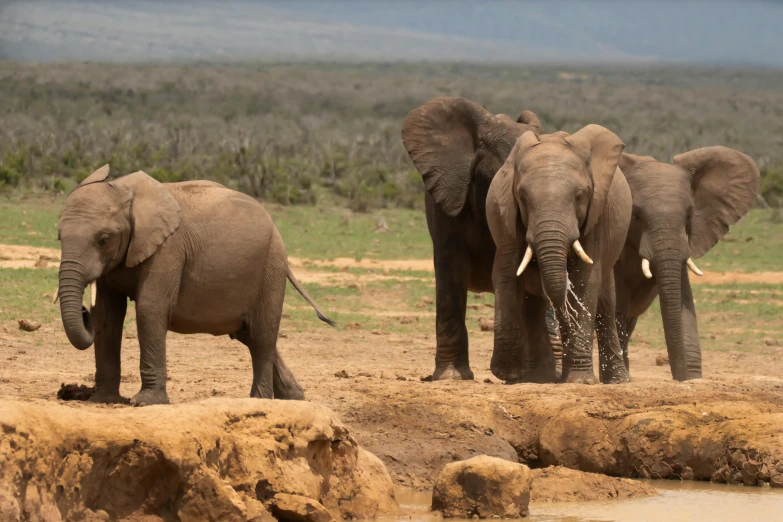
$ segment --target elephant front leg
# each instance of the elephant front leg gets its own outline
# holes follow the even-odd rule
[[[617,328],[618,336],[625,366],[628,371],[630,371],[629,360],[629,353],[628,348],[630,339],[637,323],[638,317],[629,317],[620,312],[617,312],[615,321]]]
[[[139,302],[137,306],[137,316],[138,336],[140,347],[140,370],[142,385],[141,389],[131,400],[131,405],[140,406],[169,403],[166,387],[167,377],[166,354],[166,339],[168,328],[168,315],[166,311],[148,307]]]
[[[520,301],[525,292],[520,278],[516,276],[516,270],[520,257],[515,245],[508,244],[503,248],[499,247],[494,261],[492,278],[495,297],[494,345],[490,368],[493,375],[502,380],[511,382],[522,381],[525,377],[525,357],[523,329],[523,311]]]
[[[555,317],[549,317],[548,306],[544,299],[527,293],[521,301],[524,338],[522,342],[524,345],[523,354],[526,354],[525,373],[521,380],[525,382],[544,383],[553,383],[559,380],[556,367],[555,353],[552,341],[560,342],[559,334],[553,339],[554,330],[557,326]]]
[[[474,375],[470,368],[467,330],[465,326],[468,285],[470,274],[470,260],[466,250],[459,251],[439,252],[436,247],[435,258],[436,296],[436,363],[432,378],[436,380],[474,380]]]
[[[630,378],[619,337],[616,324],[616,316],[614,276],[612,274],[602,286],[598,306],[598,312],[595,323],[595,327],[599,349],[599,376],[603,384],[614,384],[630,382]]]
[[[127,300],[125,296],[116,294],[107,289],[100,280],[97,284],[97,294],[96,305],[92,311],[95,333],[94,345],[95,349],[95,392],[90,398],[90,402],[103,403],[127,403],[129,400],[120,396],[122,331],[127,307]]]
[[[565,343],[563,365],[563,382],[570,383],[595,384],[599,381],[595,376],[593,365],[592,353],[595,318],[600,287],[598,275],[601,268],[595,265],[587,276],[577,270],[569,271],[569,275],[573,275],[573,287],[581,291],[570,292],[566,299],[565,309],[559,310],[560,319],[569,333],[565,337]]]

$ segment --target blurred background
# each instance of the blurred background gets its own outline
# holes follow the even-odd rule
[[[708,145],[726,145],[751,155],[762,168],[762,205],[781,206],[783,199],[783,40],[778,35],[783,3],[770,1],[651,1],[371,0],[165,1],[30,0],[0,2],[0,190],[66,192],[96,168],[108,162],[116,174],[142,169],[162,181],[211,178],[254,196],[282,204],[337,205],[360,211],[386,207],[421,207],[422,183],[399,140],[400,124],[408,111],[436,96],[466,96],[498,114],[535,110],[547,131],[573,131],[590,122],[607,126],[621,136],[629,151],[668,160],[677,153]]]

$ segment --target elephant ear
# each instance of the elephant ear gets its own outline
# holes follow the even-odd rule
[[[618,166],[625,175],[636,166],[639,164],[652,161],[657,161],[656,159],[650,156],[639,156],[624,152],[621,155]]]
[[[524,124],[528,125],[534,128],[535,131],[540,133],[542,126],[539,118],[534,112],[529,110],[525,110],[519,115],[517,119],[517,123]]]
[[[131,267],[137,266],[151,256],[179,226],[181,221],[181,209],[178,203],[165,186],[142,171],[139,171],[116,180],[111,184],[132,193],[130,214],[132,225],[132,234],[126,257],[126,266]]]
[[[515,174],[515,165],[520,155],[530,148],[540,143],[539,137],[533,131],[527,131],[519,138],[503,165],[495,175],[490,185],[487,197],[487,219],[494,242],[498,245],[505,239],[516,240],[516,222],[521,204],[514,186]]]
[[[589,233],[598,221],[603,211],[610,188],[624,148],[624,144],[617,135],[602,126],[590,124],[573,134],[564,138],[567,143],[587,154],[588,169],[593,183],[593,195],[589,206],[584,229],[585,233]]]
[[[438,97],[410,112],[404,121],[401,135],[404,145],[417,169],[422,175],[425,187],[441,210],[453,217],[461,212],[466,201],[469,187],[475,171],[484,168],[491,176],[504,161],[524,127],[499,119],[480,106],[464,98]]]
[[[95,171],[89,176],[79,184],[79,187],[95,183],[104,181],[109,177],[110,167],[108,163]]]
[[[720,146],[699,148],[673,157],[673,162],[691,172],[691,185],[693,190],[694,204],[689,241],[692,257],[699,258],[711,249],[733,224],[746,214],[757,198],[760,181],[760,174],[756,163],[748,156],[735,150]]]

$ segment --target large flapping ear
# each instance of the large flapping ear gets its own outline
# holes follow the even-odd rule
[[[416,167],[422,175],[426,189],[432,196],[438,206],[449,216],[455,216],[460,213],[467,199],[468,189],[477,166],[488,157],[494,157],[493,172],[503,163],[524,128],[496,117],[477,104],[463,98],[439,97],[411,111],[404,121],[401,135],[404,145]]]
[[[517,123],[524,124],[528,125],[534,128],[536,132],[540,133],[542,126],[539,118],[534,112],[529,110],[525,110],[519,115],[517,119]]]
[[[675,156],[673,161],[692,173],[691,183],[694,197],[694,211],[691,221],[690,240],[691,256],[697,258],[702,256],[711,249],[733,224],[746,214],[757,198],[760,182],[760,174],[756,163],[748,156],[735,150],[720,146],[715,146],[697,149]]]
[[[618,136],[609,130],[599,125],[591,124],[564,139],[567,143],[587,154],[589,171],[593,182],[593,190],[592,199],[590,203],[583,232],[588,233],[598,221],[603,211],[611,184],[620,160],[624,145]]]
[[[656,159],[650,156],[641,156],[635,155],[628,153],[623,152],[621,155],[618,166],[625,175],[636,166],[642,163],[653,161],[657,161]]]
[[[518,140],[501,168],[495,175],[490,186],[487,197],[487,219],[494,242],[498,245],[505,240],[516,239],[516,223],[519,212],[520,203],[514,187],[516,175],[516,170],[515,166],[519,156],[531,147],[540,143],[539,137],[532,131],[526,131]]]
[[[79,187],[94,183],[101,182],[105,181],[109,176],[110,168],[109,164],[106,164],[92,173],[92,174],[82,181],[79,185]]]
[[[112,185],[132,194],[131,207],[132,234],[126,257],[126,265],[131,268],[141,263],[152,255],[179,226],[181,221],[181,208],[164,184],[157,181],[141,170],[113,181]]]

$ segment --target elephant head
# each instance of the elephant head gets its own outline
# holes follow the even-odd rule
[[[580,238],[589,235],[599,221],[624,145],[614,133],[598,125],[588,125],[571,136],[564,132],[539,136],[532,132],[526,132],[518,140],[501,169],[497,173],[489,190],[487,205],[495,210],[490,215],[490,228],[496,243],[512,241],[526,251],[516,274],[520,276],[535,254],[543,288],[554,307],[561,308],[565,305],[567,289],[567,260],[571,250],[585,262],[593,263],[582,247]]]
[[[62,319],[67,336],[73,346],[82,350],[93,344],[94,336],[89,311],[81,305],[85,287],[90,286],[93,307],[97,297],[97,288],[94,284],[101,276],[123,264],[128,267],[137,266],[152,255],[157,249],[180,225],[181,209],[165,186],[141,171],[107,182],[110,165],[105,165],[86,178],[68,197],[58,225],[58,237],[61,243],[61,257],[58,292]]]
[[[466,203],[471,183],[479,179],[488,185],[497,170],[503,163],[520,135],[527,131],[540,132],[540,121],[532,111],[523,111],[516,124],[507,116],[497,117],[475,103],[463,98],[438,97],[410,112],[405,119],[402,130],[402,141],[416,167],[422,175],[425,187],[441,210],[451,217],[458,215]],[[479,201],[482,208],[485,201]]]
[[[760,179],[758,167],[750,157],[726,147],[716,146],[698,149],[675,156],[672,164],[657,161],[653,158],[623,154],[620,165],[633,194],[633,214],[626,245],[639,254],[641,261],[639,268],[647,278],[654,278],[658,288],[665,335],[674,379],[683,380],[700,376],[700,350],[695,320],[683,321],[683,310],[687,308],[695,319],[694,307],[686,267],[698,275],[703,275],[691,258],[700,258],[711,249],[733,224],[745,215],[757,198]]]

